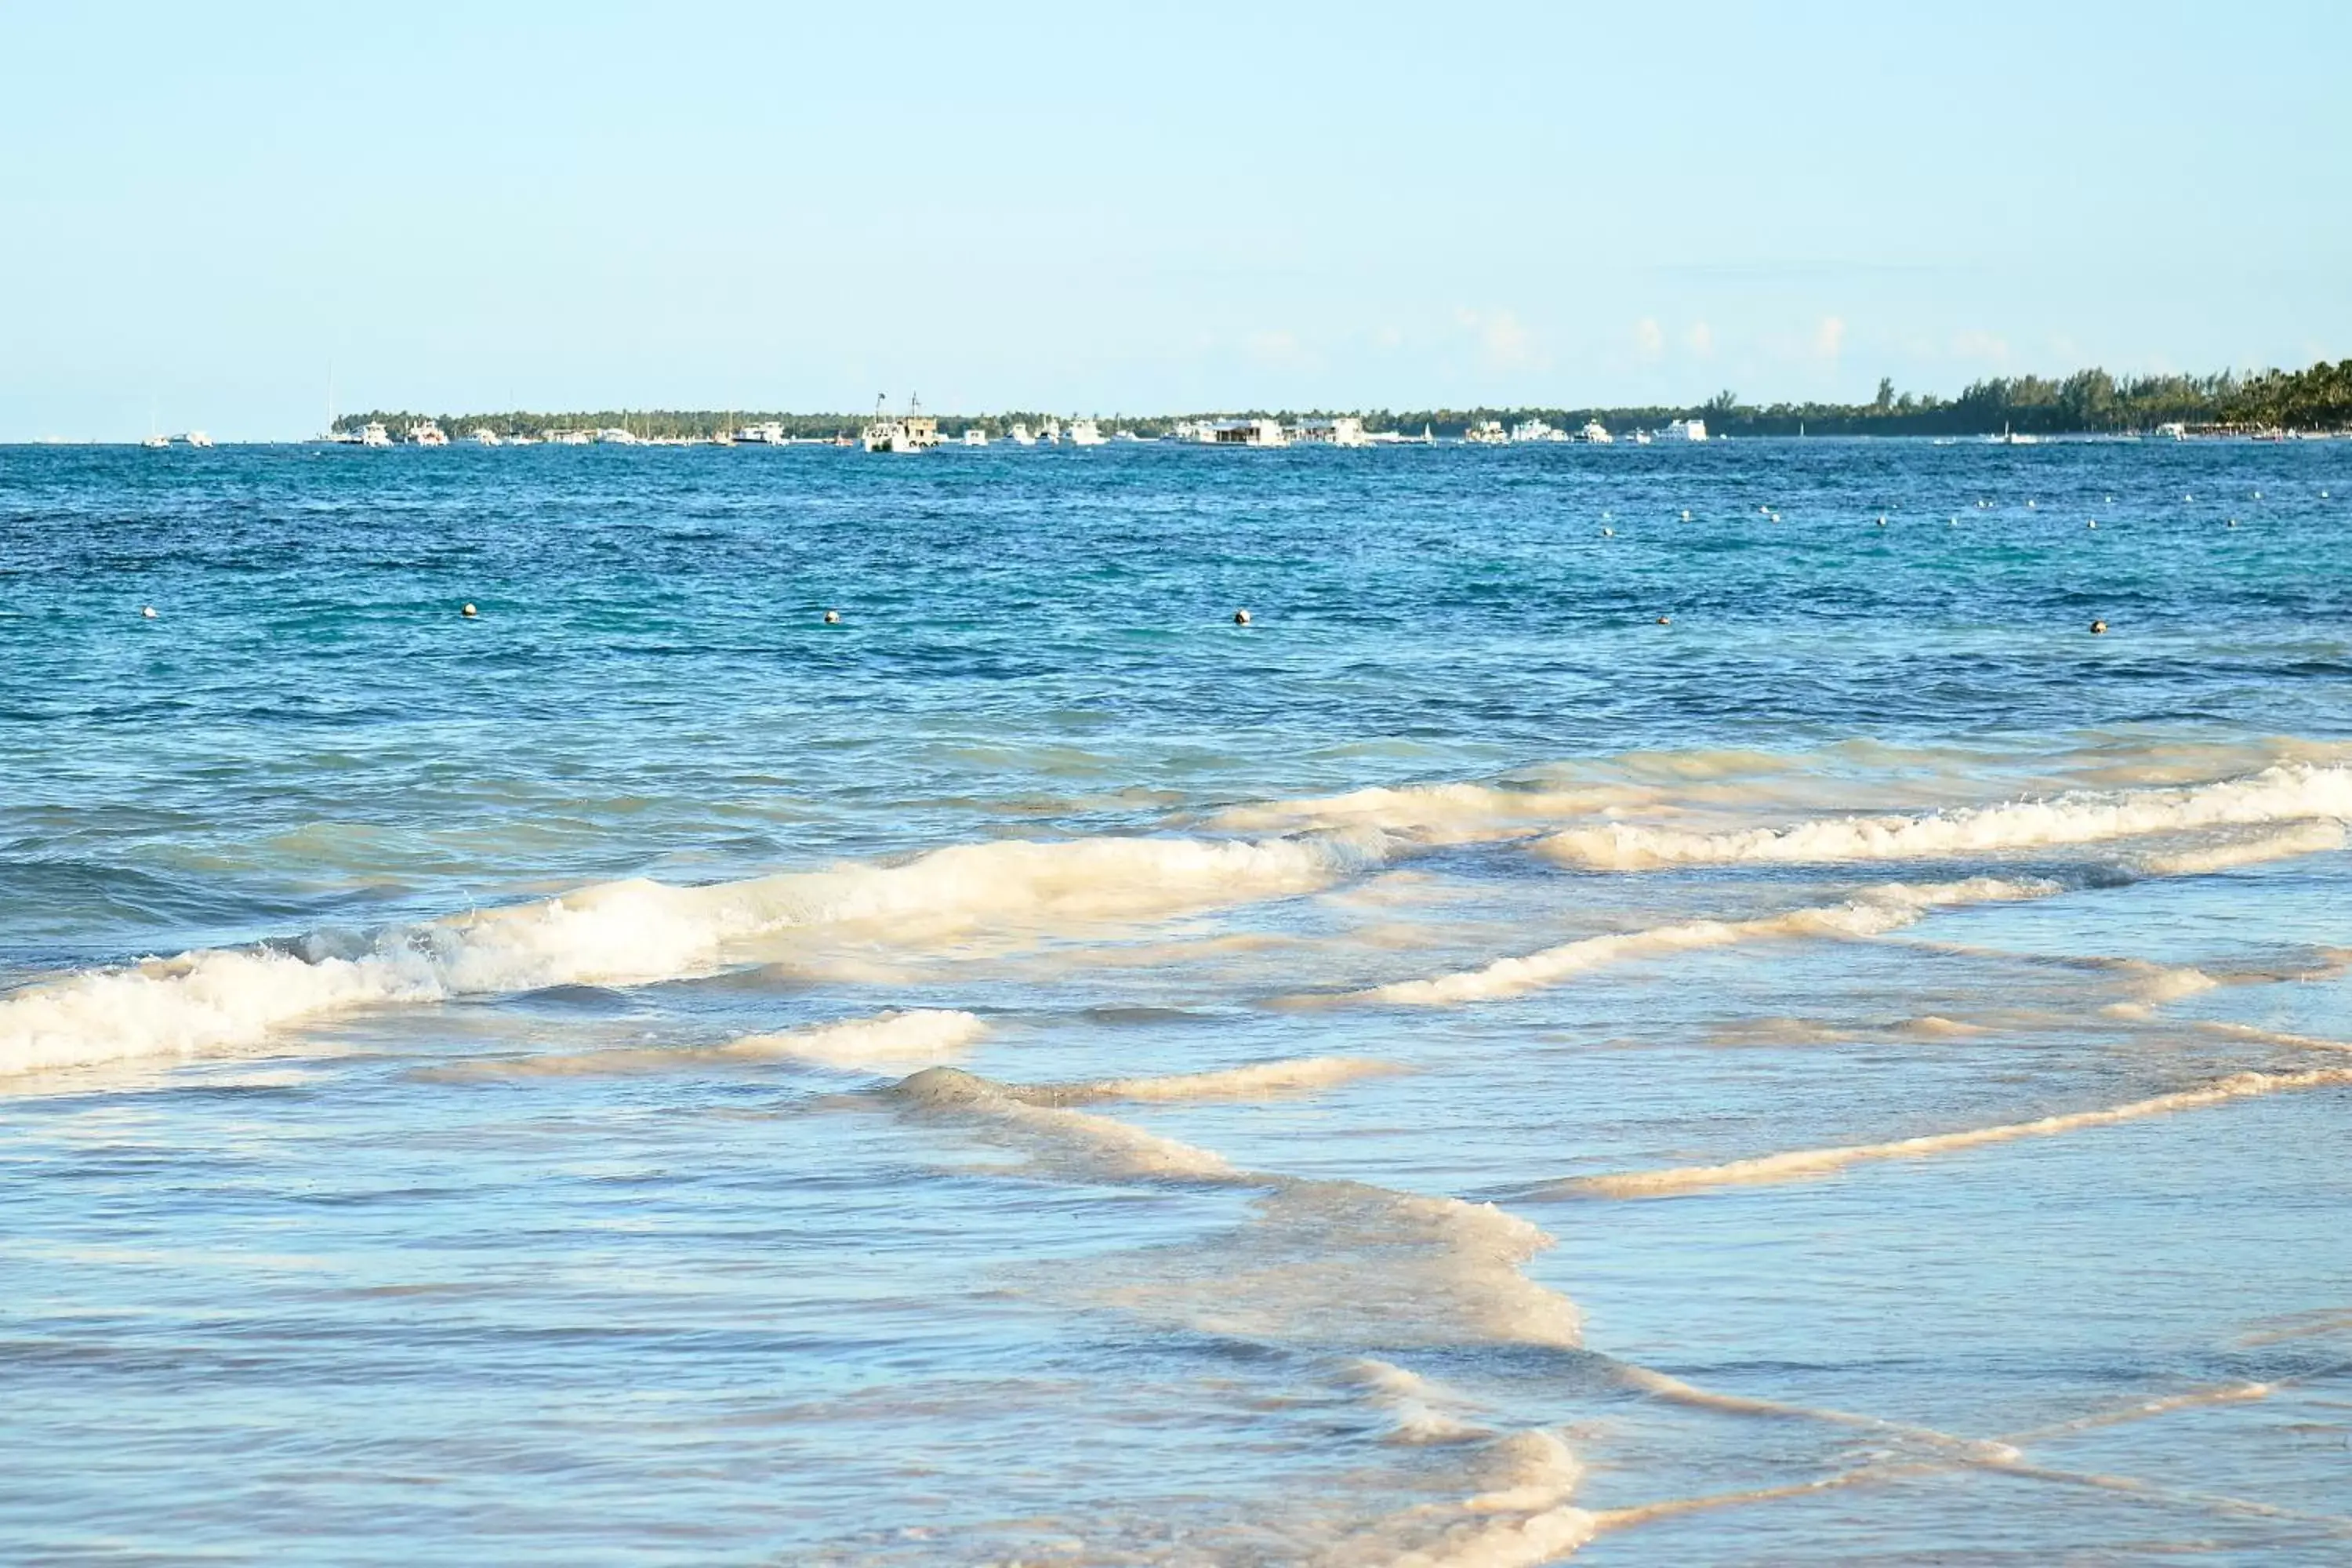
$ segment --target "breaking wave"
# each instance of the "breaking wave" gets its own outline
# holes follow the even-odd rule
[[[710,1047],[624,1048],[463,1062],[423,1069],[415,1076],[440,1082],[650,1073],[696,1067],[736,1065],[765,1061],[790,1061],[845,1069],[907,1067],[951,1058],[988,1032],[986,1024],[971,1013],[948,1010],[911,1010],[743,1037]]]
[[[1745,862],[1802,863],[1940,858],[1974,853],[2083,844],[2165,833],[2320,818],[2352,818],[2352,768],[2299,763],[2279,764],[2244,779],[2200,785],[2104,795],[2082,795],[1916,816],[1829,817],[1782,827],[1713,832],[1612,823],[1563,830],[1540,841],[1542,853],[1567,865],[1601,869],[1643,869],[1679,865]]]
[[[1946,884],[1887,884],[1832,905],[1810,907],[1744,921],[1696,921],[1581,939],[1528,954],[1501,959],[1477,969],[1383,985],[1335,999],[1402,1005],[1444,1005],[1520,995],[1612,964],[1684,951],[1728,945],[1748,941],[1810,937],[1869,937],[1911,924],[1939,907],[2050,896],[2061,890],[2058,883],[1980,878]]]
[[[324,933],[257,949],[201,951],[38,984],[0,1000],[0,1075],[248,1045],[290,1025],[375,1005],[518,992],[571,984],[636,984],[709,973],[720,966],[730,943],[810,928],[880,924],[877,940],[922,942],[977,925],[1046,930],[1137,919],[1310,890],[1382,859],[1387,840],[1374,833],[1338,833],[1254,841],[1128,837],[954,846],[891,868],[856,866],[693,888],[635,879],[591,887],[554,899],[351,937]]]
[[[2042,1118],[2032,1121],[1879,1142],[1785,1152],[1717,1164],[1577,1178],[1547,1184],[1529,1194],[1537,1197],[1591,1196],[1633,1198],[1668,1195],[1719,1186],[1782,1182],[1824,1176],[1863,1162],[1929,1156],[2021,1138],[2039,1137],[2212,1106],[2238,1099],[2352,1083],[2352,1068],[2325,1068],[2286,1073],[2239,1072],[2199,1088],[2153,1097],[2118,1106]]]

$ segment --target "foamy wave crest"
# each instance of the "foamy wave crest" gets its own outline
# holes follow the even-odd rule
[[[626,1075],[770,1061],[792,1061],[846,1069],[909,1067],[951,1059],[988,1031],[985,1022],[971,1013],[947,1010],[891,1011],[869,1017],[747,1037],[713,1047],[672,1048],[622,1048],[456,1063],[421,1070],[415,1077],[438,1081],[474,1081],[537,1078]]]
[[[1570,1501],[1582,1476],[1582,1466],[1560,1437],[1543,1429],[1525,1429],[1496,1438],[1481,1452],[1470,1482],[1482,1489],[1455,1502],[1424,1504],[1393,1513],[1344,1538],[1316,1561],[1334,1564],[1382,1564],[1389,1568],[1534,1568],[1558,1562],[1589,1542],[1596,1531],[1595,1516]]]
[[[1565,864],[1592,868],[1643,869],[1674,865],[1742,862],[1797,863],[1933,858],[2053,846],[2076,845],[2155,834],[2307,819],[2352,817],[2352,769],[2289,763],[2243,779],[2201,785],[2106,795],[2084,795],[1912,816],[1834,817],[1783,827],[1707,833],[1665,827],[1609,825],[1564,830],[1541,841],[1542,852]]]
[[[1656,804],[1662,797],[1657,789],[1618,785],[1549,791],[1506,788],[1464,782],[1395,787],[1375,786],[1330,796],[1234,807],[1219,813],[1211,825],[1227,831],[1264,833],[1314,828],[1371,828],[1405,835],[1426,844],[1459,844],[1519,837],[1559,821]]]
[[[1401,1005],[1444,1005],[1517,996],[1614,963],[1758,940],[1818,937],[1867,938],[1910,924],[1940,907],[2044,897],[2061,890],[2057,883],[1978,878],[1947,884],[1890,884],[1869,889],[1847,900],[1741,921],[1703,920],[1582,939],[1528,954],[1501,959],[1480,968],[1425,979],[1393,983],[1336,999]]]
[[[1785,1152],[1717,1164],[1570,1179],[1538,1189],[1538,1196],[1589,1195],[1626,1198],[1668,1195],[1718,1186],[1792,1181],[1823,1176],[1862,1162],[1931,1156],[2021,1138],[2039,1137],[2212,1106],[2235,1100],[2285,1091],[2352,1084],[2352,1068],[2327,1068],[2287,1073],[2240,1072],[2197,1089],[2174,1092],[2121,1105],[2014,1123],[1873,1143]]]
[[[1103,1079],[1060,1085],[998,1086],[1003,1093],[1030,1104],[1066,1106],[1116,1100],[1155,1102],[1258,1100],[1279,1095],[1304,1093],[1370,1077],[1394,1075],[1409,1070],[1398,1064],[1371,1058],[1322,1057],[1270,1061],[1194,1074]]]
[[[1039,1163],[1086,1177],[1107,1180],[1143,1179],[1227,1183],[1249,1179],[1215,1153],[1107,1118],[1048,1104],[1033,1104],[1004,1085],[953,1068],[937,1067],[916,1073],[892,1087],[893,1097],[916,1109],[990,1122],[1020,1137],[1035,1150]]]
[[[568,984],[636,984],[706,973],[719,966],[730,943],[805,928],[877,921],[883,939],[917,942],[978,923],[1032,928],[1156,916],[1313,889],[1382,859],[1387,841],[1377,833],[1339,833],[1257,841],[1131,838],[959,845],[893,867],[852,867],[693,888],[635,879],[592,887],[556,899],[384,931],[363,940],[317,935],[283,947],[201,952],[47,983],[0,1000],[0,1074],[233,1047],[303,1021],[373,1005],[517,992]]]

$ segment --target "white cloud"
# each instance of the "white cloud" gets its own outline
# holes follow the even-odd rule
[[[1638,354],[1643,361],[1655,361],[1663,356],[1665,347],[1665,335],[1658,322],[1653,318],[1643,318],[1635,325],[1634,333]]]
[[[1815,358],[1831,361],[1838,359],[1842,353],[1847,324],[1838,316],[1824,316],[1818,324],[1813,338],[1812,352]]]
[[[1715,348],[1711,327],[1703,320],[1691,323],[1684,336],[1685,345],[1693,355],[1701,358],[1710,357]]]

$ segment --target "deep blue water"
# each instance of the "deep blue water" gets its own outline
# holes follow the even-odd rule
[[[2344,1123],[2352,803],[2352,442],[1972,445],[1822,440],[1540,448],[947,450],[897,459],[825,449],[0,448],[1,1271],[0,1557],[15,1561],[1463,1563],[2085,1560],[2202,1545],[2223,1561],[2329,1562],[2343,1551],[2352,1300]],[[1622,1202],[1560,1182],[1989,1128],[2164,1100],[2253,1071],[2263,1080],[2216,1102]],[[1861,814],[1974,827],[1799,851],[1736,836]],[[1130,1080],[1327,1058],[1295,1081],[1135,1088]],[[1639,941],[1504,973],[1486,966],[1620,935]],[[1433,1005],[1380,987],[1481,973]],[[1774,1412],[1659,1392],[1645,1368]],[[1652,1502],[1813,1488],[1648,1517]]]

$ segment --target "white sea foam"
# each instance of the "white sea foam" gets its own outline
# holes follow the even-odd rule
[[[1001,1086],[1005,1093],[1032,1104],[1072,1105],[1113,1100],[1152,1102],[1252,1100],[1307,1092],[1367,1078],[1398,1074],[1408,1070],[1396,1063],[1360,1058],[1320,1057],[1283,1059],[1193,1074],[1098,1079],[1063,1085]]]
[[[730,943],[811,928],[872,924],[879,940],[926,942],[947,931],[992,923],[1034,929],[1160,915],[1312,889],[1381,858],[1385,839],[1361,832],[1247,842],[1136,837],[955,846],[894,867],[857,867],[685,888],[637,879],[590,887],[556,899],[388,930],[363,941],[315,936],[289,948],[199,952],[32,986],[0,1000],[0,1074],[154,1056],[187,1055],[253,1042],[289,1025],[373,1005],[523,991],[569,984],[635,984],[707,973],[721,965]]]
[[[793,1061],[844,1069],[903,1068],[952,1059],[988,1031],[985,1022],[971,1013],[947,1010],[910,1010],[747,1037],[711,1047],[624,1048],[460,1062],[423,1069],[416,1077],[445,1081],[640,1074],[767,1061]]]
[[[1055,1105],[1033,1103],[1003,1085],[954,1068],[927,1068],[897,1084],[890,1092],[903,1103],[930,1112],[958,1115],[991,1122],[1029,1143],[1038,1163],[1087,1178],[1114,1181],[1138,1179],[1229,1183],[1250,1179],[1213,1152],[1108,1118]]]
[[[1659,805],[1663,792],[1647,786],[1601,785],[1563,790],[1513,789],[1469,783],[1444,783],[1395,787],[1376,786],[1329,796],[1234,807],[1217,814],[1211,825],[1225,831],[1264,833],[1317,827],[1368,827],[1405,835],[1425,844],[1461,844],[1518,837],[1561,821]]]
[[[2352,1083],[2352,1069],[2327,1068],[2288,1073],[2240,1072],[2203,1086],[2116,1106],[2012,1123],[1878,1142],[1783,1152],[1716,1164],[1569,1179],[1542,1188],[1540,1196],[1591,1195],[1626,1198],[1668,1195],[1719,1186],[1801,1180],[1830,1174],[1856,1163],[1930,1156],[2017,1139],[2043,1136],[2212,1106],[2238,1099]]]
[[[1335,999],[1400,1005],[1443,1005],[1517,996],[1613,963],[1758,940],[1816,937],[1867,938],[1913,923],[1933,910],[1958,905],[2043,897],[2061,890],[2057,883],[1978,878],[1947,884],[1889,884],[1867,889],[1848,900],[1740,921],[1701,920],[1581,939],[1528,954],[1501,959],[1482,967],[1425,979],[1393,983]]]
[[[1843,816],[1817,819],[1785,827],[1713,832],[1621,824],[1569,828],[1542,840],[1542,852],[1566,864],[1591,868],[1642,869],[1677,865],[1746,862],[1800,863],[1934,858],[2096,842],[2169,832],[2312,819],[2352,817],[2352,768],[2287,763],[2246,778],[2186,787],[2099,795],[2082,795],[1909,816]]]

